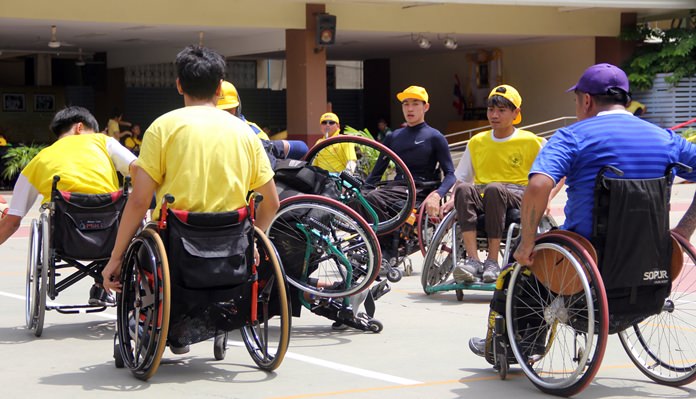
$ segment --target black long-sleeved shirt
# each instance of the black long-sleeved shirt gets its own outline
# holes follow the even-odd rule
[[[406,127],[394,131],[384,138],[383,144],[392,150],[401,158],[408,168],[417,184],[423,182],[440,181],[440,170],[443,176],[437,191],[442,198],[455,183],[454,168],[446,138],[439,131],[424,123],[418,125]],[[374,184],[380,180],[388,165],[387,157],[381,157],[377,162],[371,174],[367,179],[367,183]],[[403,177],[397,176],[397,179]]]

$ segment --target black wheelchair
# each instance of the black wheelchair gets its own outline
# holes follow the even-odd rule
[[[99,283],[102,281],[101,271],[108,261],[113,247],[121,215],[128,196],[129,177],[125,179],[124,189],[115,193],[101,194],[82,194],[59,191],[56,187],[61,178],[54,175],[50,201],[42,205],[39,220],[32,220],[29,239],[29,250],[26,277],[26,304],[25,309],[26,325],[38,338],[43,333],[45,310],[55,310],[61,313],[98,312],[105,310],[107,306],[86,304],[76,305],[65,305],[47,304],[47,297],[53,300],[64,290],[89,276]],[[77,270],[62,278],[61,272],[73,268]]]
[[[696,250],[687,240],[669,231],[669,201],[673,167],[691,168],[676,164],[670,166],[662,178],[636,180],[605,177],[608,170],[620,177],[623,173],[612,166],[601,170],[596,179],[592,242],[573,232],[554,230],[537,237],[533,266],[515,265],[500,275],[491,306],[486,344],[486,358],[505,379],[510,364],[517,363],[533,384],[546,393],[567,397],[579,393],[593,380],[601,364],[609,334],[616,333],[628,356],[643,374],[658,383],[671,386],[680,386],[696,381],[696,313],[693,308],[696,303]]]
[[[146,380],[152,377],[158,369],[165,347],[181,347],[213,338],[214,357],[218,361],[224,359],[227,347],[228,332],[239,329],[245,346],[259,368],[270,371],[280,366],[289,345],[291,321],[285,274],[274,247],[262,231],[253,226],[253,199],[249,206],[232,212],[218,213],[196,213],[170,209],[164,202],[159,222],[151,222],[133,239],[125,255],[121,277],[122,291],[117,298],[117,332],[114,339],[114,355],[116,368],[127,367],[139,379]],[[170,204],[175,199],[168,195],[164,197]],[[259,253],[255,260],[254,247]]]
[[[458,225],[456,211],[453,210],[447,214],[437,226],[425,256],[421,278],[421,284],[424,292],[429,295],[441,292],[454,290],[458,301],[463,301],[464,295],[464,290],[495,291],[495,283],[483,283],[479,281],[467,283],[456,283],[452,277],[452,273],[458,261],[466,257],[466,252]],[[512,249],[519,237],[520,213],[519,209],[509,209],[506,213],[504,230],[506,234],[500,245],[501,265],[507,265],[511,260]],[[478,251],[488,251],[488,241],[485,229],[485,214],[480,214],[477,219],[477,233],[476,238]],[[542,233],[557,227],[556,221],[549,215],[545,215],[542,219],[538,232]]]

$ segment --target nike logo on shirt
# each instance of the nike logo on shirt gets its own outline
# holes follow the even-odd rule
[[[426,140],[423,140],[419,141],[415,141],[414,143],[417,145],[422,143]]]

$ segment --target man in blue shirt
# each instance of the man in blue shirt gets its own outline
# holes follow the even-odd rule
[[[595,177],[604,166],[611,165],[623,171],[625,179],[640,179],[662,177],[670,163],[680,162],[696,168],[696,147],[672,131],[663,129],[639,118],[625,109],[630,100],[629,81],[624,71],[614,65],[603,63],[589,67],[574,86],[567,91],[575,94],[577,122],[556,132],[541,150],[530,171],[528,185],[522,200],[521,211],[521,241],[513,256],[521,264],[530,266],[533,262],[533,252],[538,224],[547,208],[549,196],[553,188],[562,178],[566,176],[567,202],[564,210],[566,217],[563,229],[573,231],[589,239],[592,234]],[[469,342],[470,350],[480,356],[485,356],[485,339],[473,338]],[[688,235],[693,231],[694,223],[690,222],[677,228],[678,232]],[[696,172],[686,173],[677,171],[678,175],[689,180],[696,180]],[[684,215],[684,220],[695,220],[696,206]],[[616,177],[612,172],[606,172],[607,177]]]
[[[514,255],[518,262],[526,265],[531,264],[536,228],[546,208],[551,189],[562,177],[567,176],[567,202],[564,210],[566,218],[562,228],[576,232],[589,239],[592,232],[593,191],[595,178],[600,169],[607,165],[615,166],[624,172],[623,178],[630,179],[653,178],[663,176],[668,165],[677,161],[696,168],[696,147],[674,132],[660,128],[631,114],[625,109],[630,100],[629,83],[626,74],[616,66],[604,63],[595,65],[587,69],[576,84],[568,90],[575,93],[577,123],[558,130],[541,151],[530,171],[529,184],[522,201],[521,215],[522,235],[520,244]],[[680,176],[690,180],[696,179],[696,172],[689,173],[677,172]]]

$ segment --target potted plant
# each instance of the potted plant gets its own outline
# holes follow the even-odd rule
[[[24,168],[46,145],[38,145],[32,144],[27,146],[23,145],[9,148],[3,157],[4,161],[4,169],[2,172],[2,178],[6,180],[13,180]]]

